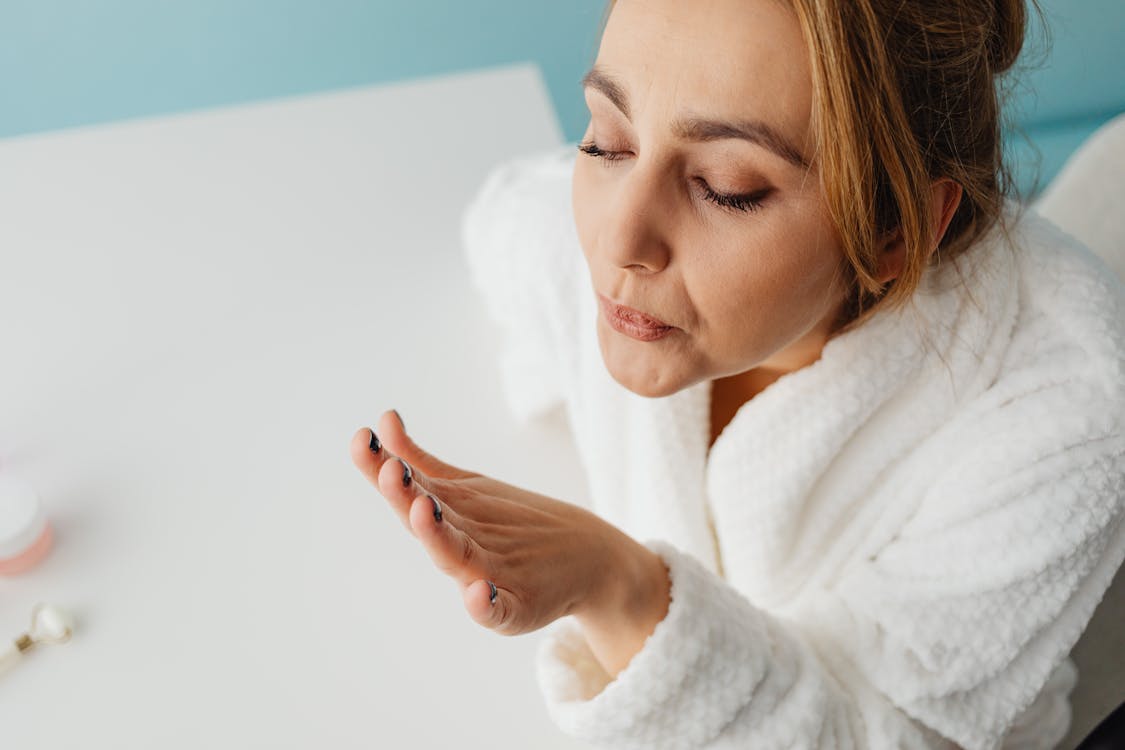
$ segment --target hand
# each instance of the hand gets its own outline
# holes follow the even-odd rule
[[[617,528],[581,507],[546,497],[440,461],[416,445],[393,410],[382,414],[374,432],[381,444],[375,453],[370,448],[372,430],[360,428],[350,441],[351,460],[385,498],[406,529],[420,541],[436,566],[460,584],[464,605],[475,622],[510,636],[536,630],[565,615],[606,610],[612,601],[628,599],[626,586],[638,576],[635,561],[652,558],[648,550]],[[440,508],[440,522],[428,494],[434,495]],[[496,586],[496,602],[490,602],[490,581]]]

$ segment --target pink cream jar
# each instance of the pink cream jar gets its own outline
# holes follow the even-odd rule
[[[46,555],[51,546],[53,534],[37,494],[28,483],[9,474],[0,472],[0,575],[12,575],[20,573],[32,567]]]

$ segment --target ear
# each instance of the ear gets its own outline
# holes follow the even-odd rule
[[[930,246],[927,254],[927,258],[935,251],[944,235],[962,197],[962,186],[948,178],[942,178],[931,185],[931,214],[933,221]],[[880,269],[878,280],[884,284],[895,278],[900,273],[905,262],[906,246],[900,229],[896,229],[887,236],[881,249]]]

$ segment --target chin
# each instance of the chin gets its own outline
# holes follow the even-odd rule
[[[603,362],[607,371],[614,380],[623,387],[638,395],[649,398],[659,398],[671,395],[681,390],[688,385],[678,376],[670,373],[670,368],[657,363],[650,357],[629,356],[622,345],[628,342],[607,341],[607,337],[621,336],[612,330],[603,330],[599,324],[598,336]]]

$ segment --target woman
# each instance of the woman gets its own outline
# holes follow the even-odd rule
[[[621,748],[1052,747],[1066,731],[1075,670],[1067,656],[1125,555],[1123,494],[1125,389],[1125,291],[1102,262],[1051,224],[1004,199],[995,80],[1020,52],[1026,13],[1023,2],[847,0],[618,0],[609,13],[595,65],[583,81],[592,120],[577,152],[512,161],[493,172],[465,216],[465,239],[475,281],[508,340],[502,370],[511,406],[523,418],[564,406],[589,478],[595,513],[449,465],[420,449],[391,411],[353,437],[351,455],[441,569],[459,582],[469,616],[502,634],[527,633],[551,624],[539,652],[537,675],[552,716],[565,731],[599,746]]]

